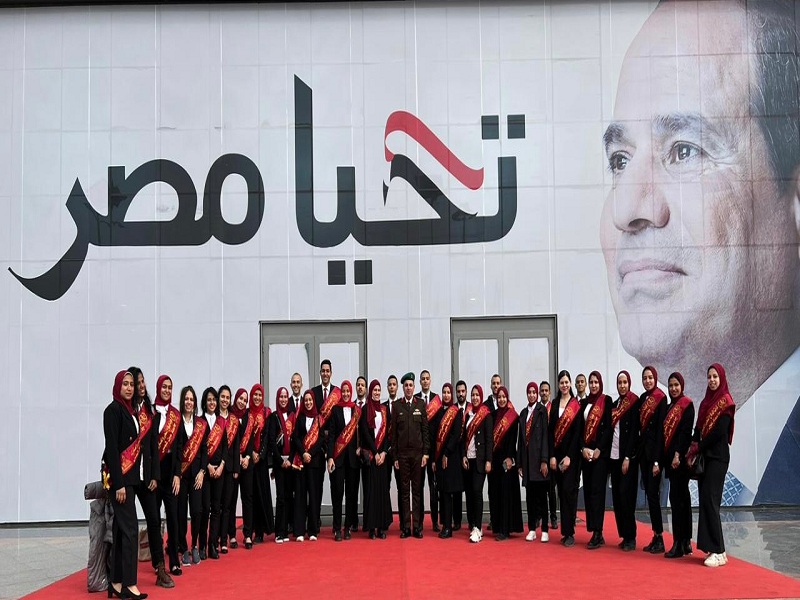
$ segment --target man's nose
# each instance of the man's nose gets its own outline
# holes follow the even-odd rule
[[[635,234],[650,227],[660,228],[666,226],[669,220],[669,211],[666,194],[667,181],[659,180],[659,161],[649,155],[644,156],[640,155],[631,158],[626,168],[621,174],[612,194],[613,221],[618,230]]]

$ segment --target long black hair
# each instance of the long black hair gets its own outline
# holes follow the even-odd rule
[[[219,404],[219,397],[218,393],[216,389],[212,387],[207,387],[204,391],[201,398],[201,405],[203,413],[207,413],[207,398],[209,394],[212,394],[216,401],[216,409],[213,414],[219,415],[220,411]]]
[[[558,373],[556,381],[558,386],[558,394],[557,399],[559,400],[561,399],[560,382],[561,378],[566,376],[569,380],[571,385],[572,379],[570,373],[566,370],[562,370]],[[575,397],[570,384],[569,394],[570,398]]]
[[[134,378],[134,406],[137,407],[140,400],[138,393],[138,379],[140,375],[144,378],[142,370],[135,366],[131,366],[128,370]],[[146,411],[152,416],[154,413],[152,402],[146,387],[145,388],[145,395],[142,403],[145,407]]]
[[[185,397],[187,392],[191,392],[194,398],[194,409],[193,413],[196,417],[199,413],[199,406],[197,400],[197,395],[193,387],[190,385],[182,388],[180,394],[179,403],[181,416],[183,417],[184,413],[185,405]]]

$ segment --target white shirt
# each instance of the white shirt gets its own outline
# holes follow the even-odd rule
[[[473,436],[470,441],[467,448],[467,459],[474,459],[477,457],[476,448],[475,437]],[[477,412],[472,412],[468,417],[466,425],[468,427],[470,423],[474,418]]]
[[[212,414],[205,413],[205,417],[209,425],[209,430],[213,428],[215,424],[217,417],[218,416],[214,413],[210,413]]]
[[[618,421],[613,430],[612,444],[610,456],[611,459],[616,460],[620,458],[619,451],[620,429],[620,422]],[[619,400],[613,404],[618,407],[618,403],[622,400]]]
[[[343,407],[343,411],[345,423],[346,427],[349,423],[351,419],[352,413],[352,409],[348,407]]]
[[[376,439],[376,443],[377,441],[377,437],[379,432],[382,425],[382,414],[380,411],[376,411],[375,416],[375,420],[374,435]]]
[[[162,416],[160,417],[158,430],[160,434],[165,426],[166,420],[166,416],[169,405],[159,406],[161,405],[156,405],[155,407],[156,411]]]
[[[311,428],[313,424],[313,417],[310,417],[306,416],[305,419],[306,432],[310,431]]]
[[[191,420],[187,422],[184,418],[183,420],[183,424],[186,435],[190,438],[193,433],[194,427],[194,419],[192,418]]]

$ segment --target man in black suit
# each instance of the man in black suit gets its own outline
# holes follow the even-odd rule
[[[303,389],[303,380],[301,374],[296,371],[292,376],[290,381],[291,393],[289,401],[288,409],[290,413],[294,413],[300,405],[302,400],[301,396]]]
[[[397,399],[397,395],[399,387],[398,383],[398,379],[396,375],[392,374],[387,378],[387,385],[388,399],[382,403],[387,407],[387,414],[391,420],[392,406]],[[394,468],[389,471],[388,483],[391,488],[391,476],[393,470],[394,474],[395,484],[398,503],[398,515],[400,523],[403,524],[403,505],[401,501],[400,477],[398,469]],[[367,467],[365,467],[365,478],[366,472]]]
[[[429,423],[430,447],[434,446],[438,430],[438,424],[443,412],[440,398],[436,393],[431,391],[431,375],[427,369],[420,372],[420,381],[421,391],[415,394],[415,398],[420,399],[425,403]],[[430,461],[422,473],[422,485],[424,489],[426,472],[428,481],[430,510],[433,532],[440,532],[438,513],[439,501],[439,493],[435,473],[433,469],[434,461]],[[421,499],[422,503],[422,513],[425,509],[424,494]],[[434,410],[436,406],[440,408]]]
[[[497,402],[497,393],[499,389],[503,384],[501,376],[497,373],[492,376],[490,382],[490,386],[492,393],[486,399],[484,403],[489,409],[494,420],[495,413],[498,407]]]
[[[354,526],[357,530],[358,520],[358,494],[361,463],[358,453],[358,427],[356,417],[360,412],[352,398],[347,397],[333,409],[327,425],[328,429],[327,466],[331,489],[334,537],[335,541],[349,540]],[[345,497],[344,537],[342,533],[342,501]],[[346,444],[337,457],[336,450],[337,444],[340,439],[342,444]]]
[[[312,390],[315,399],[315,403],[318,411],[322,408],[323,404],[329,395],[333,390],[338,389],[337,386],[331,384],[332,370],[332,365],[330,359],[322,359],[320,366],[320,376],[321,384],[315,386]]]
[[[467,400],[467,385],[465,381],[459,380],[456,384],[455,390],[456,398],[456,405],[459,407],[462,429],[466,420],[466,414],[468,410],[469,404]],[[462,521],[462,500],[463,496],[461,492],[457,492],[453,494],[453,530],[456,531],[460,530]],[[469,470],[462,470],[463,480],[463,489],[467,490],[471,480]]]
[[[423,515],[422,511],[421,494],[422,473],[428,462],[430,444],[426,408],[421,399],[414,398],[414,373],[407,373],[402,378],[404,397],[394,403],[391,418],[391,432],[392,436],[391,451],[395,467],[400,473],[401,502],[404,512],[401,527],[401,538],[407,538],[411,533],[411,510],[413,505],[414,528],[413,535],[417,538],[422,538]]]

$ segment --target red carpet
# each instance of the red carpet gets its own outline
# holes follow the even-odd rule
[[[175,600],[220,597],[307,597],[366,599],[459,597],[472,598],[508,597],[565,598],[781,598],[800,597],[800,581],[731,557],[727,566],[714,569],[704,567],[699,550],[692,557],[670,560],[638,551],[625,553],[618,549],[612,514],[607,514],[607,546],[591,552],[584,548],[590,536],[580,525],[574,548],[564,548],[559,542],[560,534],[554,532],[549,543],[526,542],[522,535],[497,543],[488,531],[480,544],[470,544],[464,528],[448,540],[440,540],[428,529],[423,540],[401,540],[395,525],[386,540],[370,540],[359,531],[350,542],[334,543],[328,527],[320,541],[277,544],[270,540],[247,552],[242,546],[217,560],[186,568],[173,590],[156,589],[150,563],[140,563],[139,587],[153,598]],[[30,595],[29,599],[87,599],[86,574],[85,569]],[[652,535],[648,525],[639,524],[639,546],[647,543]],[[672,540],[665,534],[668,549]]]

